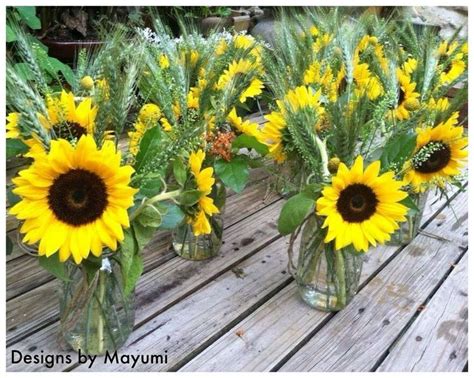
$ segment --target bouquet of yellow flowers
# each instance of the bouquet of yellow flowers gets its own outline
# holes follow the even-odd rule
[[[183,30],[180,38],[173,38],[165,31],[157,34],[145,29],[140,34],[146,49],[138,86],[143,104],[130,135],[130,151],[134,156],[140,154],[139,144],[154,127],[159,126],[155,136],[168,141],[169,148],[180,148],[183,153],[174,160],[171,184],[180,188],[186,195],[180,206],[185,215],[183,222],[173,233],[173,247],[180,256],[195,260],[212,257],[219,251],[223,229],[222,214],[224,210],[226,187],[238,192],[244,189],[249,173],[249,167],[258,163],[259,153],[266,153],[266,146],[257,140],[258,124],[242,120],[237,109],[244,107],[247,102],[261,94],[263,89],[261,56],[264,47],[250,36],[226,33],[210,33],[206,39],[194,31]],[[166,30],[158,18],[154,30]]]
[[[443,103],[447,87],[460,77],[461,62],[448,69],[446,61],[440,60],[441,53],[450,49],[442,43],[434,54],[419,54],[435,63],[420,65],[404,45],[402,38],[394,38],[386,33],[394,25],[382,24],[375,16],[364,16],[356,20],[333,11],[307,9],[303,14],[283,14],[273,50],[265,58],[267,81],[276,98],[276,104],[258,138],[268,146],[270,156],[280,164],[292,163],[298,170],[298,177],[292,179],[294,194],[282,209],[278,223],[280,234],[291,234],[289,253],[289,266],[295,277],[304,300],[313,307],[331,311],[343,308],[357,291],[362,264],[362,256],[370,247],[390,241],[391,237],[418,207],[409,196],[410,186],[414,191],[420,182],[456,176],[466,154],[466,140],[462,138],[462,127],[456,127],[457,114],[445,108],[444,118],[433,109],[438,102]],[[297,267],[292,263],[293,244],[300,235],[301,241]],[[453,50],[450,62],[461,61],[463,45],[459,43]],[[435,128],[426,127],[426,119],[441,121]],[[442,171],[432,168],[439,161],[443,167]]]

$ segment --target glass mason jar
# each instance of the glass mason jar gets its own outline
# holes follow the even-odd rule
[[[288,198],[297,193],[300,189],[305,183],[306,175],[303,167],[297,165],[296,161],[287,160],[280,164],[274,162],[274,167],[275,173],[273,176],[275,177],[274,186],[277,193],[286,198]]]
[[[295,277],[300,295],[307,304],[316,309],[329,312],[341,310],[349,303],[356,293],[358,288],[363,261],[363,253],[357,253],[353,247],[349,246],[339,250],[334,250],[334,243],[324,243],[326,231],[321,229],[322,218],[314,215],[307,220],[302,232],[298,263]]]
[[[80,266],[70,261],[66,263],[66,273],[68,280],[61,282],[60,299],[60,336],[76,351],[91,355],[102,355],[109,351],[114,351],[120,348],[126,341],[133,329],[134,323],[134,292],[125,297],[123,290],[123,281],[119,263],[106,255],[96,261],[85,260]]]
[[[408,245],[416,236],[419,230],[420,225],[423,214],[426,204],[428,196],[428,191],[421,193],[416,193],[410,194],[410,198],[417,207],[418,211],[410,209],[406,217],[407,221],[400,224],[400,228],[393,233],[390,240],[387,244],[394,246],[401,246]]]
[[[172,241],[173,249],[180,257],[191,260],[204,260],[216,256],[220,249],[222,243],[223,229],[223,214],[225,210],[226,194],[226,189],[224,184],[217,178],[210,196],[214,201],[215,206],[219,209],[219,213],[209,218],[212,233],[195,236],[192,229],[192,225],[188,223],[186,219],[177,227],[173,230]]]

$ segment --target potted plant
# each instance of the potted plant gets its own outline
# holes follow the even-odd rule
[[[39,38],[49,49],[51,55],[65,62],[70,63],[73,61],[79,50],[84,48],[88,50],[95,49],[105,42],[101,39],[101,31],[107,28],[108,25],[113,25],[119,23],[141,23],[140,7],[38,7],[38,11],[42,26],[40,33]]]

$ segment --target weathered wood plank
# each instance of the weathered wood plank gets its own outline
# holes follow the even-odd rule
[[[244,220],[233,225],[224,231],[224,243],[220,255],[214,259],[199,263],[186,261],[178,257],[173,258],[160,266],[160,272],[169,272],[169,282],[163,281],[160,276],[156,277],[153,271],[145,273],[140,279],[137,289],[137,303],[158,310],[153,298],[166,295],[172,300],[171,293],[184,295],[204,281],[219,274],[219,270],[212,270],[216,265],[224,269],[252,253],[257,249],[267,244],[278,236],[275,222],[283,201],[278,201]],[[54,298],[57,285],[57,281],[51,281],[43,285],[27,292],[7,302],[7,342],[10,343],[21,338],[39,328],[54,321],[58,318],[57,301],[51,300],[46,302],[37,300],[41,298]],[[184,275],[189,274],[189,277],[176,275],[174,270],[179,265]],[[199,270],[199,266],[203,267],[198,277],[192,276],[193,270]],[[180,281],[187,283],[189,287],[180,286]],[[146,279],[150,274],[154,279]],[[137,320],[142,313],[138,312]],[[168,285],[173,282],[174,287]],[[142,316],[148,317],[148,313]]]
[[[212,345],[182,368],[183,371],[222,371],[223,367],[228,371],[269,371],[311,333],[331,317],[329,314],[313,310],[300,299],[295,282],[293,282],[255,312],[238,324]],[[372,250],[366,255],[361,278],[362,283],[383,264],[392,257],[398,248],[387,246],[381,246]],[[428,221],[441,208],[445,205],[446,201],[433,202],[434,196],[434,191],[429,198],[422,220],[422,224]],[[442,218],[444,213],[439,213]]]
[[[237,196],[232,195],[227,198],[226,209],[224,215],[224,226],[227,228],[245,218],[276,201],[279,197],[276,193],[272,192],[267,193],[268,182],[265,175],[253,184],[246,188],[242,193]],[[15,252],[22,256],[7,262],[7,300],[54,279],[54,277],[45,270],[41,268],[35,258],[25,255],[20,251],[17,243],[14,244]],[[166,250],[166,246],[160,246],[157,251],[155,246],[145,249],[144,254],[145,265],[150,267],[156,266],[156,262],[169,260],[175,253]],[[169,241],[171,241],[169,233],[159,232],[152,242],[161,241],[165,238]],[[14,230],[11,235],[17,235]]]
[[[373,279],[361,290],[348,307],[334,315],[325,327],[300,349],[280,368],[284,371],[371,371],[377,362],[397,338],[400,332],[412,319],[421,306],[444,278],[452,266],[464,253],[468,241],[463,235],[467,228],[467,222],[458,223],[450,208],[442,212],[446,216],[439,227],[431,224],[425,229],[432,234],[440,233],[444,229],[457,236],[453,240],[463,240],[463,245],[426,236],[421,234],[399,254]],[[467,193],[460,193],[453,202],[453,207],[459,218],[463,218],[467,211],[465,204],[467,200]],[[363,312],[359,311],[363,307]]]
[[[222,329],[232,324],[236,317],[243,316],[288,282],[289,276],[286,272],[286,241],[281,238],[239,264],[235,268],[216,278],[207,285],[147,322],[133,332],[124,348],[119,352],[132,354],[143,353],[163,353],[166,348],[168,355],[168,364],[164,366],[138,366],[133,371],[145,370],[147,368],[168,369],[199,347],[219,336]],[[11,351],[14,349],[22,351],[35,350],[42,350],[46,353],[68,353],[58,351],[56,340],[57,323],[39,331],[32,337],[21,340],[7,349],[7,366],[10,371],[30,371],[47,370],[43,365],[11,365]],[[124,366],[114,366],[97,363],[93,366],[96,371],[115,369],[132,370]],[[54,367],[54,371],[65,369],[67,366],[59,365]],[[159,300],[154,299],[155,305],[159,305]]]
[[[212,371],[269,371],[297,345],[301,342],[316,328],[332,315],[314,310],[300,299],[295,281],[286,287],[248,317],[236,325],[218,340],[183,367],[179,371]],[[396,251],[397,247],[388,246],[375,249],[366,256],[361,277],[361,281],[365,280],[379,268],[381,264],[392,256]]]
[[[126,347],[120,352],[128,354],[153,354],[160,350],[166,349],[168,353],[168,364],[164,366],[160,365],[140,365],[135,367],[134,371],[148,371],[173,370],[180,364],[182,360],[190,357],[198,350],[218,337],[223,330],[265,300],[290,280],[289,274],[285,271],[287,258],[285,249],[286,243],[285,239],[279,239],[240,264],[232,271],[227,272],[205,287],[158,316],[135,331]],[[132,371],[128,366],[113,366],[101,364],[94,366],[99,371],[106,370]],[[75,370],[87,370],[82,366]]]
[[[428,371],[457,372],[462,371],[467,362],[468,354],[467,346],[468,312],[468,257],[466,253],[449,276],[410,327],[390,350],[388,355],[376,371]]]

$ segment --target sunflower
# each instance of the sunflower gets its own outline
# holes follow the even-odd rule
[[[6,138],[12,139],[16,139],[20,138],[21,140],[21,135],[19,127],[20,114],[15,112],[12,112],[7,115],[7,119],[6,130],[7,128]]]
[[[242,122],[242,118],[237,115],[235,107],[228,113],[227,120],[231,126],[232,126],[236,129],[241,133],[256,137],[258,139],[260,134],[259,127],[257,123],[253,123],[248,120]]]
[[[295,113],[304,113],[313,120],[315,129],[319,130],[323,117],[325,111],[320,102],[321,93],[321,89],[315,92],[312,88],[304,86],[300,86],[288,92],[285,96],[283,101],[278,100],[277,105],[280,111],[274,111],[264,117],[267,121],[257,137],[260,142],[268,146],[270,155],[279,163],[285,162],[286,158],[283,142],[283,136],[284,132],[287,127],[286,117],[288,112]]]
[[[334,240],[336,251],[352,244],[357,251],[367,251],[370,243],[373,247],[378,243],[384,243],[390,239],[390,234],[399,228],[398,222],[406,221],[405,215],[409,209],[400,203],[409,194],[399,189],[403,186],[403,182],[394,180],[394,172],[389,172],[379,175],[380,161],[373,162],[364,170],[362,157],[358,156],[350,171],[344,163],[340,163],[336,174],[332,179],[332,185],[324,188],[321,196],[316,202],[316,210],[318,215],[326,217],[322,227],[328,229],[324,242],[328,243]]]
[[[296,112],[301,109],[311,109],[320,115],[324,113],[324,109],[321,105],[320,101],[321,93],[321,89],[315,92],[312,88],[305,86],[300,86],[292,90],[287,93],[285,97],[285,101],[289,106],[289,110]]]
[[[264,85],[262,81],[256,78],[251,81],[251,82],[248,88],[243,91],[239,99],[241,103],[245,102],[247,98],[253,98],[261,94],[264,87]]]
[[[225,54],[226,51],[228,47],[226,40],[223,37],[218,43],[216,47],[215,53],[217,56],[221,56],[221,55]]]
[[[170,67],[170,63],[168,58],[166,54],[161,54],[158,61],[161,69],[164,70]]]
[[[234,36],[233,40],[234,46],[238,49],[247,49],[251,47],[255,44],[255,40],[252,36],[248,35],[239,34],[235,36]]]
[[[151,128],[156,125],[161,116],[161,110],[157,105],[150,103],[143,105],[139,112],[137,120],[134,124],[134,130],[129,132],[128,135],[130,139],[129,146],[129,150],[134,156],[138,153],[141,140],[147,130]],[[168,127],[164,126],[165,132]]]
[[[411,81],[409,76],[402,70],[398,68],[397,73],[400,88],[397,106],[392,112],[393,116],[400,120],[404,120],[409,119],[411,111],[418,109],[420,106],[419,100],[420,94],[415,91],[416,87],[416,83]]]
[[[464,164],[467,156],[467,152],[466,148],[468,143],[467,138],[463,136],[463,126],[457,126],[458,116],[457,111],[445,122],[439,124],[433,128],[417,128],[417,142],[415,152],[412,158],[405,165],[406,173],[404,178],[412,187],[415,192],[424,192],[429,186],[433,184],[443,187],[445,183],[455,176],[460,174],[460,169]]]
[[[78,140],[83,134],[92,134],[95,127],[95,120],[98,108],[92,105],[92,98],[85,98],[76,106],[74,95],[72,92],[67,92],[63,90],[59,98],[48,97],[46,100],[47,110],[47,118],[39,114],[39,119],[44,128],[53,132],[56,138],[62,138],[70,140],[74,139]]]
[[[462,74],[463,74],[466,68],[466,65],[463,59],[464,55],[465,54],[459,53],[454,56],[445,69],[441,72],[440,76],[440,80],[441,84],[446,85],[451,83],[455,80]]]
[[[353,76],[356,83],[357,89],[359,95],[366,95],[370,100],[374,100],[378,98],[384,91],[383,87],[378,77],[374,76],[370,70],[368,64],[363,63],[361,64],[355,64],[353,71]]]
[[[432,97],[431,97],[428,102],[427,107],[430,110],[435,111],[442,112],[446,111],[449,107],[450,103],[448,98],[446,97],[442,97],[436,100]]]
[[[261,131],[257,138],[260,142],[268,146],[268,152],[277,163],[283,163],[286,159],[286,155],[284,151],[283,138],[283,133],[287,126],[284,117],[282,113],[274,111],[264,116],[267,121]]]
[[[228,84],[234,80],[239,76],[243,74],[246,74],[250,72],[255,68],[255,64],[248,60],[243,59],[239,59],[238,61],[235,60],[229,64],[228,68],[224,72],[219,78],[215,89],[221,90],[225,88]]]
[[[213,177],[213,167],[202,169],[202,165],[205,158],[205,154],[203,150],[199,150],[190,154],[189,161],[189,166],[195,180],[197,188],[201,193],[201,196],[197,204],[197,214],[193,217],[188,218],[188,222],[192,224],[193,234],[197,236],[211,233],[211,227],[208,216],[219,213],[219,209],[215,206],[212,198],[208,196],[211,192],[215,181]]]
[[[39,242],[38,250],[39,255],[50,256],[59,251],[59,259],[64,263],[71,255],[77,264],[88,257],[90,252],[96,256],[100,256],[104,247],[116,251],[118,242],[124,239],[123,227],[129,227],[129,219],[127,210],[133,203],[133,198],[137,190],[129,186],[131,176],[134,171],[132,166],[120,166],[120,155],[112,141],[105,141],[101,149],[98,149],[92,135],[83,135],[75,147],[66,139],[52,140],[49,153],[35,156],[35,160],[30,167],[20,172],[18,177],[12,180],[16,187],[13,192],[22,198],[9,212],[24,222],[19,232],[26,234],[22,241],[30,245]]]

